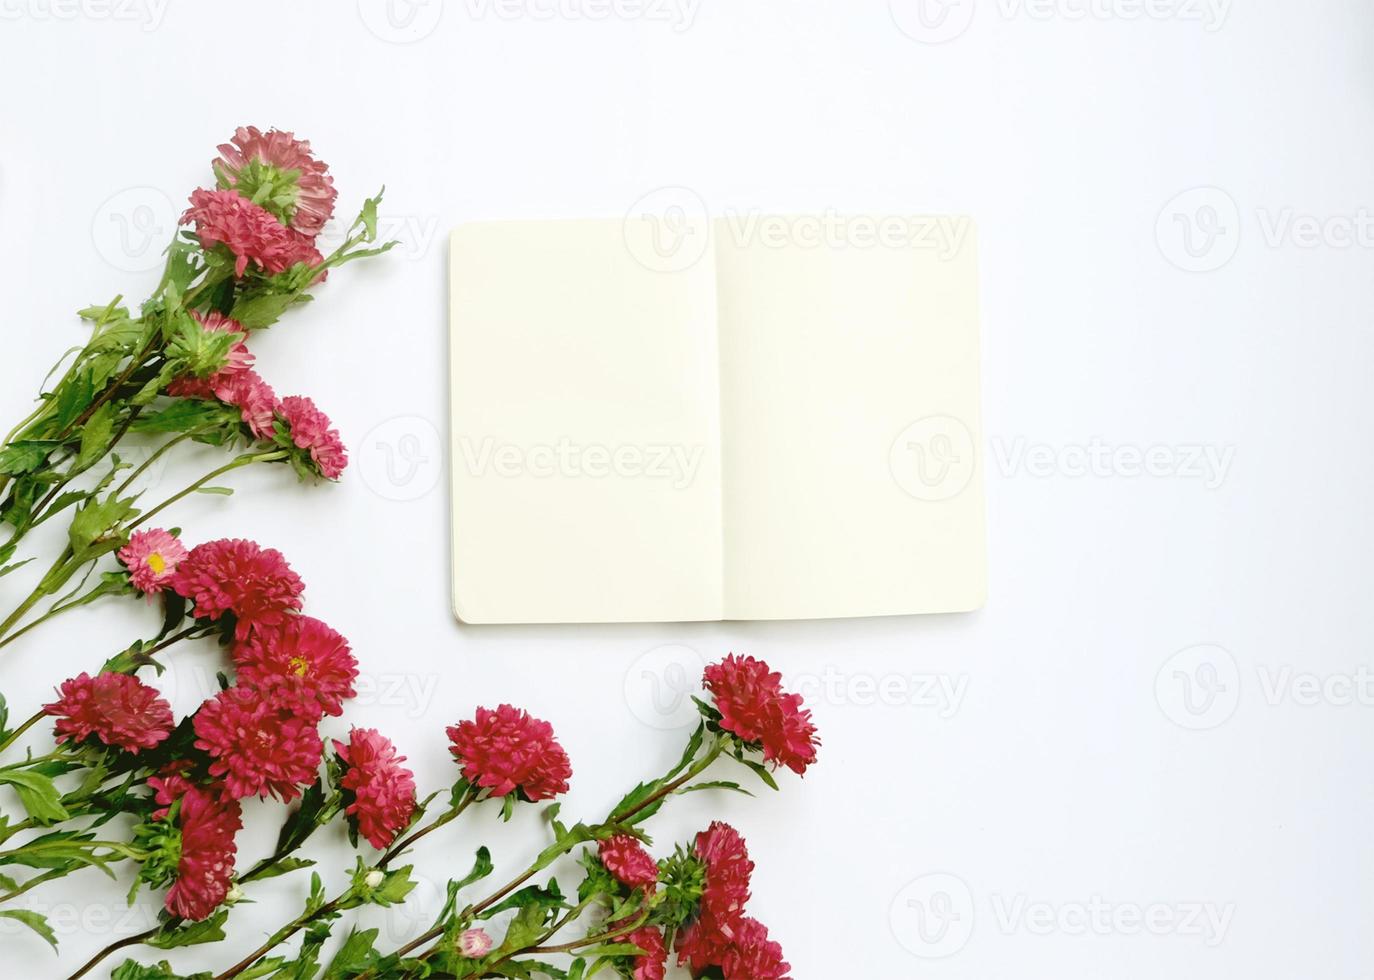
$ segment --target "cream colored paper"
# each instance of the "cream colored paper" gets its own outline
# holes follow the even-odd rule
[[[822,238],[795,233],[806,219],[789,216],[761,226],[725,219],[676,228],[706,244],[698,260],[676,271],[660,271],[642,260],[655,230],[634,221],[513,222],[464,225],[452,235],[452,445],[454,600],[456,615],[468,623],[665,621],[837,617],[969,610],[982,604],[986,585],[979,423],[976,241],[966,218],[909,218],[910,244],[875,243],[857,233]],[[850,218],[859,230],[883,219]]]

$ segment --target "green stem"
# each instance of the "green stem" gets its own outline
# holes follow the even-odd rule
[[[130,531],[149,521],[163,510],[209,483],[210,481],[231,471],[258,462],[270,462],[286,458],[289,454],[284,450],[274,450],[262,453],[245,454],[216,469],[165,500],[127,526]]]

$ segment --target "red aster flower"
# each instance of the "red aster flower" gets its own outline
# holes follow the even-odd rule
[[[348,460],[346,450],[336,429],[332,428],[328,417],[318,409],[310,398],[302,396],[289,396],[282,399],[277,407],[290,430],[291,439],[295,446],[308,451],[312,462],[321,475],[328,479],[335,479],[344,471]]]
[[[618,834],[599,842],[599,856],[602,863],[618,881],[630,888],[643,888],[650,892],[654,891],[658,878],[658,864],[637,839],[627,834]]]
[[[279,625],[302,604],[300,598],[304,585],[279,552],[242,539],[219,539],[195,547],[177,569],[171,586],[178,594],[193,601],[196,618],[218,620],[226,611],[236,617],[236,636],[242,641],[253,629]]]
[[[252,126],[238,128],[231,142],[218,146],[220,156],[212,165],[221,187],[235,188],[248,197],[263,201],[266,207],[304,235],[317,235],[332,214],[337,194],[326,165],[312,155],[308,141],[295,139],[293,133],[271,129],[265,133]]]
[[[193,921],[205,919],[223,902],[232,884],[236,851],[235,835],[242,825],[240,805],[236,799],[229,799],[198,787],[189,787],[182,796],[178,820],[180,831],[180,853],[176,881],[166,895],[165,908],[173,915]]]
[[[200,243],[207,251],[222,243],[235,258],[235,276],[242,277],[250,262],[269,275],[278,274],[301,262],[317,266],[323,259],[309,238],[283,224],[269,211],[233,190],[196,189],[190,197],[191,207],[183,214],[180,224],[194,223]]]
[[[406,758],[397,755],[393,744],[375,730],[354,727],[351,731],[349,745],[334,739],[335,752],[348,768],[339,785],[353,794],[353,800],[344,811],[353,818],[358,832],[380,851],[391,844],[402,829],[408,825],[416,806],[415,783],[411,772],[399,764]]]
[[[781,946],[776,942],[769,939],[768,930],[757,920],[746,917],[739,922],[734,931],[734,939],[725,952],[719,964],[726,980],[790,980],[790,965],[784,961]]]
[[[150,596],[167,588],[177,567],[187,554],[187,550],[177,537],[164,529],[138,530],[131,535],[127,545],[117,552],[118,559],[129,570],[131,583],[136,590]]]
[[[653,926],[645,926],[615,941],[634,945],[644,950],[644,954],[634,958],[632,980],[665,980],[667,951],[661,931]]]
[[[259,629],[235,647],[234,656],[240,684],[283,693],[300,701],[298,714],[318,720],[325,713],[336,716],[342,714],[342,701],[356,696],[353,683],[358,674],[357,663],[345,638],[323,622],[313,617],[300,615],[287,617],[278,625]]]
[[[683,928],[676,934],[675,945],[679,965],[687,965],[692,977],[700,976],[710,968],[719,966],[730,948],[731,938],[725,932],[733,930],[728,926],[724,927],[708,914],[704,912]]]
[[[528,800],[534,802],[552,798],[567,791],[571,768],[567,755],[555,739],[551,725],[509,705],[502,704],[495,711],[479,707],[475,721],[466,721],[447,729],[452,753],[462,766],[464,776],[474,785],[490,789],[492,796],[503,796],[517,790]]]
[[[57,701],[43,706],[44,713],[57,717],[54,728],[57,741],[81,741],[93,735],[104,744],[118,747],[135,754],[141,750],[154,748],[169,736],[174,723],[170,704],[157,691],[130,674],[103,673],[93,677],[85,672],[62,683]]]
[[[234,342],[224,363],[219,370],[205,377],[197,377],[192,374],[183,375],[169,384],[167,393],[174,397],[186,397],[207,400],[222,397],[217,393],[235,375],[250,370],[254,362],[254,356],[242,339]],[[217,312],[203,313],[191,310],[191,316],[207,330],[246,335],[247,329],[236,321]]]
[[[147,779],[148,786],[154,790],[154,800],[160,806],[153,814],[153,819],[161,819],[166,816],[172,804],[183,797],[187,791],[196,786],[186,775],[193,764],[184,760],[177,760],[163,766],[158,774]]]
[[[750,882],[754,864],[749,858],[746,842],[734,827],[716,820],[704,831],[697,834],[694,847],[696,854],[705,866],[705,883],[701,903],[702,910],[726,927],[742,915],[743,908],[750,896]]]
[[[816,758],[819,743],[809,710],[802,709],[802,696],[783,692],[779,674],[771,671],[767,664],[751,657],[740,657],[730,654],[723,662],[706,667],[704,680],[722,716],[721,726],[744,741],[761,747],[766,761],[778,765],[784,765],[801,775]]]
[[[226,689],[202,704],[192,720],[197,739],[194,745],[212,756],[211,775],[224,777],[226,792],[232,798],[276,796],[286,803],[300,794],[300,788],[314,781],[324,748],[312,719],[299,717],[289,701],[252,688],[237,686]]]

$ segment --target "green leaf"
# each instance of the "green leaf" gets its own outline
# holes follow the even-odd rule
[[[69,528],[69,540],[74,554],[79,561],[118,549],[122,545],[122,540],[100,541],[105,534],[137,513],[134,507],[134,498],[119,498],[112,496],[103,500],[92,499],[76,513]]]
[[[15,788],[25,809],[34,820],[44,824],[69,819],[69,812],[61,805],[61,795],[51,779],[30,769],[0,770],[0,783],[11,785]]]
[[[292,304],[310,301],[309,295],[292,292],[277,293],[273,292],[264,292],[240,298],[235,304],[229,316],[250,330],[265,328],[275,323]]]
[[[12,443],[0,450],[0,475],[20,475],[37,469],[45,462],[51,450],[61,444],[51,440],[25,440]]]
[[[283,875],[301,869],[314,866],[316,862],[312,860],[290,857],[286,857],[277,860],[264,867],[264,869],[254,876],[254,880],[263,880]]]
[[[204,494],[226,496],[233,495],[234,492],[233,488],[216,486],[205,486],[197,488],[195,492]]]
[[[220,941],[226,937],[223,927],[229,913],[229,909],[220,909],[209,918],[202,921],[189,923],[173,928],[163,927],[159,932],[142,941],[147,945],[160,949],[167,949]]]
[[[220,424],[238,418],[238,411],[217,403],[192,399],[179,399],[160,411],[140,418],[131,427],[133,431],[146,433],[181,432],[202,427]]]
[[[104,452],[112,434],[115,409],[111,403],[106,402],[82,425],[80,447],[75,465],[80,470],[99,458]]]
[[[56,951],[58,947],[56,936],[44,915],[30,910],[0,910],[0,917],[11,918],[21,922],[30,928],[42,938]]]

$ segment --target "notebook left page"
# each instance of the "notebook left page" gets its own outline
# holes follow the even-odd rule
[[[640,263],[626,234],[652,234],[652,229],[612,220],[480,223],[459,227],[451,240],[451,447],[454,608],[467,623],[540,623],[715,620],[722,616],[721,500],[718,359],[713,255],[688,270],[665,275]]]

